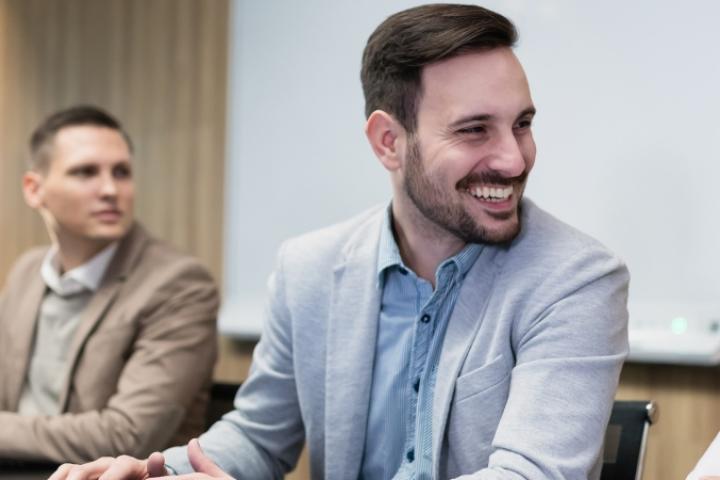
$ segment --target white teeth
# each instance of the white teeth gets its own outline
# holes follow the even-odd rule
[[[481,186],[478,185],[473,187],[468,188],[467,192],[475,197],[491,201],[501,201],[505,200],[511,196],[513,192],[513,187],[509,186],[504,188]]]

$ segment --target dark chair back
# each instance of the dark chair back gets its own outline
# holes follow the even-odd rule
[[[651,401],[615,401],[605,437],[603,466],[600,480],[640,480],[642,476],[644,457],[649,426],[657,421],[657,405]]]
[[[206,413],[206,427],[208,428],[222,417],[226,413],[234,409],[234,398],[241,384],[229,383],[214,383],[211,388],[209,401]]]

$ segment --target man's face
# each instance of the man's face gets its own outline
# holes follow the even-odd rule
[[[69,126],[58,131],[49,150],[49,164],[46,172],[35,172],[36,180],[34,191],[30,192],[26,189],[26,196],[33,207],[39,209],[58,237],[66,239],[92,242],[100,245],[107,244],[124,236],[132,225],[134,192],[129,148],[121,133],[113,129],[95,126]]]
[[[408,138],[403,183],[403,189],[418,211],[427,219],[464,242],[483,243],[500,243],[512,240],[520,231],[519,205],[529,173],[534,163],[536,151],[530,125],[535,112],[523,68],[509,48],[498,49],[466,54],[424,67],[422,75],[422,93],[418,108],[416,132]]]

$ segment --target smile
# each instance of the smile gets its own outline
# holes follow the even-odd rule
[[[471,186],[466,189],[466,192],[474,197],[485,201],[494,202],[502,202],[508,199],[513,194],[513,186],[503,187],[500,188],[476,185],[477,186]]]

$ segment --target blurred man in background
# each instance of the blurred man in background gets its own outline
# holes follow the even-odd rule
[[[22,187],[26,203],[42,216],[53,244],[49,247],[37,248],[25,253],[11,269],[0,297],[0,459],[81,462],[100,456],[124,454],[145,455],[154,450],[187,440],[201,431],[216,352],[216,318],[219,301],[215,283],[201,263],[152,238],[134,218],[133,152],[130,137],[116,119],[96,107],[80,106],[56,112],[39,125],[31,137],[30,167],[23,177]]]

